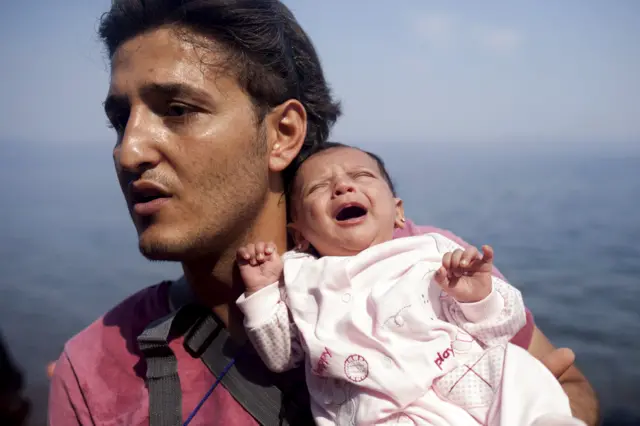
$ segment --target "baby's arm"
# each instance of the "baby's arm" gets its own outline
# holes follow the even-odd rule
[[[462,328],[478,340],[489,346],[507,343],[526,323],[526,313],[520,292],[503,280],[492,275],[494,254],[491,246],[483,246],[481,254],[474,246],[464,249],[458,248],[443,255],[443,265],[436,273],[434,279],[448,296],[440,299],[446,319]]]
[[[290,318],[287,306],[284,302],[284,289],[279,286],[283,269],[283,262],[277,252],[275,245],[260,243],[249,245],[238,250],[238,264],[245,286],[245,292],[236,303],[245,316],[244,325],[249,339],[267,367],[274,372],[280,372],[288,370],[296,366],[304,357],[299,341],[297,330]]]
[[[271,371],[278,372],[286,371],[298,365],[303,360],[304,355],[299,342],[297,329],[290,319],[287,307],[280,294],[281,289],[277,282],[247,297],[243,294],[236,303],[245,316],[244,325],[249,339],[265,364]]]
[[[487,346],[493,346],[508,343],[513,337],[526,323],[526,313],[521,294],[518,290],[506,282],[496,277],[492,277],[492,289],[490,294],[483,300],[471,303],[458,302],[452,297],[446,297],[441,300],[444,314],[448,321],[456,324],[480,342]]]

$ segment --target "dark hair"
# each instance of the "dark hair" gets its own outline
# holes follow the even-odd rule
[[[381,157],[373,153],[357,147],[337,142],[330,142],[328,141],[322,144],[317,144],[303,154],[299,155],[290,166],[294,174],[292,180],[285,186],[285,195],[288,201],[292,193],[294,178],[303,163],[313,156],[324,151],[335,148],[347,148],[356,149],[366,154],[375,160],[384,180],[385,180],[394,196],[397,196],[394,184],[392,179],[386,168],[385,164]],[[289,202],[287,203],[288,213],[288,221],[291,222],[291,208],[292,204]]]
[[[270,109],[292,98],[296,98],[304,105],[308,119],[306,137],[301,151],[302,155],[327,141],[331,128],[341,113],[340,104],[333,100],[330,89],[325,79],[319,58],[311,41],[288,8],[278,0],[112,0],[111,9],[102,16],[98,34],[106,46],[110,58],[123,43],[143,33],[164,26],[168,26],[210,38],[224,47],[228,56],[229,69],[253,100],[260,122]],[[290,166],[282,174],[286,186],[292,179],[295,171]]]

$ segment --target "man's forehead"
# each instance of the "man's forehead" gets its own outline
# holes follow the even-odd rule
[[[236,81],[225,77],[229,73],[222,73],[226,56],[214,48],[214,43],[210,43],[212,49],[205,49],[204,44],[195,43],[195,34],[193,41],[184,36],[180,36],[181,32],[168,28],[161,28],[137,36],[123,43],[114,54],[111,61],[111,93],[124,91],[128,85],[142,86],[157,85],[173,85],[186,84],[197,89],[220,90],[227,80]]]

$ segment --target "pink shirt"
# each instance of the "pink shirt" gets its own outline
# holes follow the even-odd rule
[[[49,402],[49,421],[51,426],[74,425],[149,425],[148,409],[149,405],[148,392],[144,382],[146,367],[137,345],[136,338],[149,323],[170,313],[168,281],[139,291],[127,299],[68,341],[57,363],[51,383]],[[192,358],[182,347],[182,338],[177,338],[169,344],[177,357],[182,393],[182,412],[185,420],[213,383],[214,378],[205,365],[198,359]],[[232,426],[257,425],[256,421],[232,397],[223,386],[217,386],[190,425]],[[450,232],[431,227],[418,227],[409,222],[404,230],[399,231],[395,237],[422,234],[428,232],[437,232],[463,245],[468,245]],[[533,316],[527,310],[527,325],[512,339],[513,343],[525,348],[529,346],[534,328]]]

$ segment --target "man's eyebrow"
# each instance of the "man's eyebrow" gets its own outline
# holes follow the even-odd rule
[[[183,97],[192,99],[198,102],[210,102],[211,97],[206,91],[187,85],[180,83],[146,83],[140,90],[140,94],[144,97],[156,95],[160,95],[167,98]],[[128,104],[127,97],[122,95],[113,94],[109,94],[103,104],[104,109],[107,113],[124,105]]]
[[[210,101],[211,97],[206,91],[196,88],[192,86],[180,83],[147,83],[140,90],[142,96],[153,95],[159,94],[165,97],[171,98],[176,97],[186,97],[202,102],[206,102]]]

